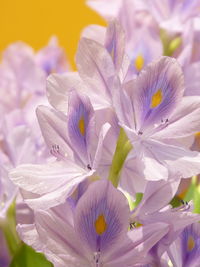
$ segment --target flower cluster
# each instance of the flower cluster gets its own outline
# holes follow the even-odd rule
[[[0,267],[15,266],[25,267],[38,266],[73,267],[200,267],[200,187],[197,180],[200,170],[199,134],[200,128],[200,0],[145,0],[92,0],[87,3],[94,8],[108,20],[107,28],[96,25],[89,26],[83,30],[76,57],[77,72],[70,71],[64,52],[57,44],[56,39],[51,39],[48,45],[37,53],[23,43],[12,44],[4,53],[0,67],[0,106],[2,113],[1,121],[0,168],[0,245]],[[37,252],[44,254],[46,258]]]

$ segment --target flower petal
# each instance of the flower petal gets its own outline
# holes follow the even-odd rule
[[[136,81],[136,86],[133,100],[136,117],[136,123],[137,131],[144,131],[145,127],[147,127],[156,123],[160,122],[168,117],[176,107],[180,101],[182,97],[184,89],[183,82],[183,76],[181,68],[176,60],[172,58],[166,57],[161,57],[161,59],[150,64],[141,71]]]
[[[80,199],[77,205],[75,213],[75,219],[74,223],[76,231],[87,248],[91,253],[99,252],[105,255],[116,246],[118,246],[121,239],[125,238],[129,221],[129,209],[125,198],[122,193],[113,187],[111,183],[107,180],[103,180],[92,183],[85,193]]]
[[[51,74],[47,79],[47,96],[50,103],[56,109],[65,113],[68,111],[68,102],[69,92],[73,90],[82,91],[84,91],[85,86],[83,82],[79,76],[77,72],[67,72],[69,73],[61,74]]]
[[[117,72],[119,72],[120,68],[121,68],[124,57],[125,49],[125,33],[122,27],[116,20],[111,20],[107,28],[105,42],[105,46],[111,56]]]
[[[69,106],[67,123],[68,125],[68,134],[72,149],[75,151],[78,156],[87,167],[88,163],[91,167],[92,164],[91,161],[89,148],[91,145],[91,141],[95,133],[95,124],[94,111],[90,102],[89,98],[85,95],[81,95],[74,91],[69,94]]]
[[[198,96],[190,96],[186,97],[183,97],[183,99],[171,116],[169,118],[168,122],[164,128],[164,129],[158,132],[153,135],[154,138],[159,139],[180,138],[192,135],[200,131],[200,124],[199,120],[200,116],[200,97]]]
[[[112,81],[113,77],[115,74],[115,68],[111,57],[106,48],[94,41],[83,37],[79,43],[78,51],[76,57],[76,61],[78,70],[81,77],[91,91],[91,94],[96,95],[96,99],[101,98],[104,103],[109,107],[111,103],[112,86],[113,88]]]
[[[93,174],[95,171],[87,171],[81,168],[74,163],[66,160],[65,162],[59,161],[51,163],[44,165],[22,165],[18,167],[10,172],[10,177],[12,181],[22,189],[22,194],[28,205],[29,205],[33,208],[41,208],[45,209],[59,204],[63,202],[66,198],[72,194],[78,184],[86,178]],[[24,189],[27,192],[23,192]]]

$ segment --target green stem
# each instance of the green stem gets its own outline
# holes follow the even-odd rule
[[[7,244],[9,251],[11,256],[13,256],[18,249],[21,242],[16,231],[16,227],[15,212],[15,203],[13,203],[8,210],[6,219],[5,220],[1,222],[0,227],[2,230],[4,234]]]
[[[115,187],[117,187],[120,179],[120,173],[127,156],[131,150],[132,148],[132,146],[127,136],[126,135],[125,131],[121,128],[117,142],[116,149],[113,158],[110,170],[108,179],[110,180]]]

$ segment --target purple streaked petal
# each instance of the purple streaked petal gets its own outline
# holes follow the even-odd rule
[[[107,180],[103,180],[92,183],[86,192],[81,198],[78,203],[75,213],[75,230],[78,234],[84,243],[88,250],[94,252],[99,252],[105,254],[114,249],[114,248],[119,242],[125,238],[127,230],[129,218],[129,209],[125,198],[122,193],[113,187],[111,183]],[[99,221],[102,227],[102,232],[100,233],[96,225]]]
[[[69,94],[69,106],[67,122],[68,126],[68,134],[71,146],[78,156],[87,167],[88,163],[92,167],[91,157],[89,149],[90,145],[91,147],[91,142],[95,133],[95,124],[94,111],[90,102],[89,98],[85,95],[81,95],[74,91]]]
[[[182,97],[184,89],[183,82],[183,76],[182,71],[179,65],[175,59],[167,57],[161,57],[161,59],[150,64],[141,72],[136,80],[136,86],[133,100],[136,117],[136,123],[137,131],[144,131],[145,128],[156,123],[160,123],[164,119],[168,118],[169,115],[173,112],[177,105],[180,101]]]
[[[200,258],[200,225],[199,223],[195,223],[185,228],[181,234],[181,239],[182,257],[183,263],[186,263],[188,267],[197,267],[199,266]]]

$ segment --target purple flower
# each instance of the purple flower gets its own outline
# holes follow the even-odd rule
[[[101,126],[100,132],[96,135],[94,111],[88,97],[72,91],[69,96],[69,108],[67,117],[64,113],[43,106],[38,108],[37,112],[39,123],[41,127],[42,133],[52,155],[56,157],[57,161],[41,165],[21,165],[11,172],[11,178],[13,182],[26,192],[22,193],[27,202],[31,207],[38,208],[46,208],[57,205],[62,202],[73,193],[78,184],[88,177],[94,175],[100,175],[98,169],[101,164],[102,152],[104,140],[110,128],[108,123]]]
[[[183,97],[184,87],[182,70],[175,59],[167,57],[162,57],[161,59],[150,64],[141,72],[137,78],[124,85],[124,90],[119,86],[114,98],[115,108],[120,123],[126,132],[133,146],[132,155],[140,160],[140,168],[146,179],[154,180],[167,179],[170,171],[176,170],[182,177],[186,178],[199,173],[199,161],[200,163],[199,153],[189,150],[186,145],[181,145],[180,139],[190,136],[200,130],[199,117],[200,109],[198,97]]]
[[[129,221],[129,209],[125,198],[122,193],[113,187],[110,182],[103,180],[93,182],[79,200],[74,212],[72,220],[67,216],[69,208],[67,202],[50,210],[44,211],[38,210],[35,214],[35,225],[22,225],[18,226],[18,231],[23,241],[32,246],[38,251],[45,253],[46,257],[57,266],[61,267],[67,265],[72,266],[121,266],[125,264],[125,266],[133,266],[136,264],[144,262],[145,257],[152,246],[157,243],[168,230],[165,224],[161,223],[157,223],[136,229],[127,232]]]

